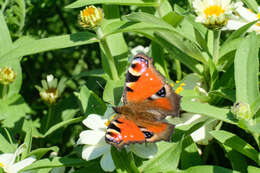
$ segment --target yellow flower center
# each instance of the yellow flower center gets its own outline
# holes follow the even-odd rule
[[[174,83],[170,83],[170,86],[173,87],[174,85]]]
[[[177,88],[175,92],[177,93],[175,94],[179,94],[182,90],[183,92],[183,88],[181,86]]]
[[[0,167],[4,168],[3,167],[5,166],[1,163],[0,162]]]
[[[257,17],[260,21],[260,13],[259,14],[258,12]],[[260,26],[260,22],[257,22],[256,25],[259,26]]]
[[[217,5],[213,5],[209,7],[204,10],[204,14],[205,14],[207,18],[214,15],[219,16],[225,12],[226,11],[219,6]]]
[[[56,90],[57,92],[56,88],[50,88],[46,90],[46,94],[47,92],[48,94],[56,96]]]
[[[4,70],[3,68],[3,73],[7,74],[5,75],[10,75],[12,72],[13,71],[9,68],[5,68]]]
[[[117,114],[113,115],[110,119],[105,122],[105,125],[108,127],[112,120],[112,118],[113,120],[116,115],[117,117]]]
[[[87,7],[89,8],[84,9],[82,14],[85,18],[85,16],[90,16],[95,14],[95,7],[89,6],[91,7]]]
[[[185,89],[181,88],[186,85],[185,83],[181,83],[178,88],[177,88],[175,92],[178,94]]]

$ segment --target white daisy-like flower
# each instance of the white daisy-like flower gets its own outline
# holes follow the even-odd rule
[[[192,4],[195,11],[197,13],[196,22],[202,23],[203,24],[207,27],[211,29],[218,29],[226,25],[227,22],[232,14],[233,5],[231,2],[231,0],[194,0]]]
[[[227,23],[227,25],[222,29],[227,30],[236,30],[245,25],[249,23],[260,19],[260,7],[258,7],[258,12],[257,14],[255,13],[251,10],[247,8],[245,8],[242,2],[239,2],[235,3],[235,13],[236,15],[231,18]],[[255,31],[259,34],[260,32],[260,22],[258,22],[252,26],[248,29],[248,32]]]
[[[20,155],[24,150],[24,146],[26,145],[21,145],[16,151],[15,153],[10,153],[0,154],[0,167],[5,171],[3,172],[10,173],[16,173],[21,170],[27,166],[31,165],[35,160],[36,162],[36,158],[32,156],[20,161],[16,163],[15,164],[16,157]]]
[[[144,47],[140,45],[139,45],[135,47],[131,50],[131,54],[134,56],[138,54],[138,53],[142,53],[147,54],[149,51],[149,47]]]
[[[111,172],[115,169],[115,165],[112,158],[111,151],[111,145],[107,144],[105,141],[105,135],[107,127],[109,121],[105,118],[95,114],[90,114],[84,121],[83,119],[83,123],[86,127],[90,128],[90,130],[86,130],[80,133],[80,136],[78,142],[77,140],[77,144],[84,144],[83,150],[82,153],[82,158],[88,161],[91,160],[95,159],[101,156],[100,164],[103,170]],[[136,154],[138,156],[144,158],[150,158],[157,153],[157,148],[155,144],[143,145],[139,144],[129,145],[129,150]]]
[[[213,139],[209,132],[215,129],[215,128],[219,121],[217,120],[216,120],[204,125],[192,133],[191,132],[191,136],[193,140],[193,141],[201,145],[206,145],[210,142],[209,141]],[[187,125],[191,125],[191,124],[195,125],[195,124],[206,120],[208,118],[205,116],[203,116],[199,114],[187,113],[183,113],[180,119],[180,123],[177,124],[176,127],[179,127]]]

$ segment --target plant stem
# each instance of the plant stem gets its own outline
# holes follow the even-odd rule
[[[117,70],[114,59],[109,48],[107,43],[106,40],[102,39],[101,41],[100,39],[101,47],[102,47],[105,54],[107,58],[107,61],[111,71],[111,74],[112,80],[119,80],[119,78]]]
[[[9,3],[10,0],[5,0],[5,1],[1,8],[2,13],[4,13],[6,7]]]
[[[2,99],[5,99],[8,93],[9,85],[3,85],[2,90]]]
[[[215,64],[216,65],[218,61],[219,57],[219,43],[220,35],[221,31],[219,30],[213,30],[213,61]]]
[[[53,109],[53,107],[54,106],[50,105],[48,111],[46,122],[45,129],[44,133],[45,132],[48,130],[51,118]]]
[[[111,76],[112,80],[119,80],[119,78],[117,70],[114,59],[107,43],[107,42],[104,37],[101,27],[97,27],[96,32],[97,37],[100,41],[100,46],[105,55],[107,59],[107,61],[111,71]]]

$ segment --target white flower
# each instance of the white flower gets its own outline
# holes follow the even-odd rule
[[[236,30],[245,25],[249,23],[260,19],[260,9],[258,6],[258,14],[255,13],[251,10],[244,7],[242,2],[239,2],[235,3],[235,11],[237,15],[232,17],[227,23],[226,27],[222,28],[225,30]],[[260,22],[258,22],[252,26],[248,29],[248,32],[255,31],[258,33],[260,33]]]
[[[216,120],[204,125],[192,133],[191,132],[191,136],[193,140],[193,141],[201,145],[207,145],[211,139],[213,139],[209,132],[213,130],[215,128],[219,121],[217,120]],[[193,124],[194,125],[198,123],[206,120],[208,118],[205,116],[203,116],[199,114],[187,113],[183,113],[180,119],[181,122],[176,125],[176,127],[180,127],[182,126],[189,125]]]
[[[103,170],[112,172],[115,168],[115,165],[112,159],[111,152],[111,145],[110,145],[105,142],[105,135],[107,127],[106,123],[107,125],[108,120],[98,115],[94,114],[90,114],[83,122],[84,125],[91,129],[92,130],[86,130],[80,133],[80,136],[78,142],[77,140],[77,144],[84,144],[83,150],[82,153],[82,158],[88,161],[91,160],[95,159],[101,156],[100,164]],[[129,146],[129,149],[133,152],[140,157],[145,158],[150,158],[157,152],[157,148],[155,144],[144,145],[140,144],[139,145],[135,144]]]
[[[149,47],[144,47],[140,45],[135,47],[131,50],[131,54],[134,56],[138,54],[138,53],[142,53],[147,54],[149,51]]]
[[[47,75],[46,79],[47,77],[47,83],[49,83],[53,81],[54,77],[51,73],[50,75]]]
[[[193,2],[193,6],[197,14],[196,21],[197,22],[204,24],[207,27],[211,29],[217,29],[223,27],[227,22],[229,18],[232,14],[232,10],[233,6],[231,3],[231,0],[194,0]]]
[[[9,173],[16,173],[21,170],[27,166],[28,166],[34,162],[37,159],[33,157],[29,157],[23,160],[16,163],[15,164],[16,157],[22,153],[25,145],[21,145],[16,151],[15,153],[10,153],[0,154],[0,167],[2,167],[4,171],[4,172]]]

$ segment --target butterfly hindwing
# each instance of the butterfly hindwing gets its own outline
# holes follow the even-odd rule
[[[149,121],[146,119],[140,119],[135,120],[135,116],[131,115],[119,115],[112,120],[107,129],[107,131],[105,137],[106,142],[111,144],[120,149],[121,148],[125,145],[133,143],[154,142],[162,140],[169,141],[172,133],[173,133],[174,126],[168,123],[159,121]]]

